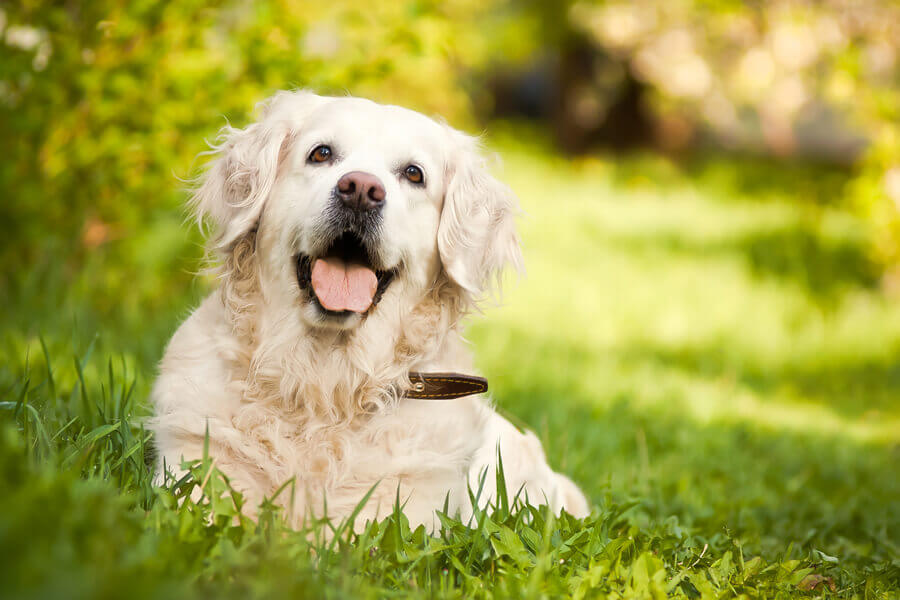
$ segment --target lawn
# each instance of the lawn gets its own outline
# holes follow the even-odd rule
[[[302,533],[285,530],[275,508],[264,510],[259,523],[235,517],[235,500],[206,462],[195,465],[193,478],[154,488],[145,461],[150,449],[140,423],[155,364],[166,341],[210,282],[190,275],[199,263],[198,241],[177,212],[163,208],[152,214],[143,237],[98,248],[80,273],[67,268],[64,256],[28,273],[10,273],[0,297],[7,309],[0,322],[0,590],[7,597],[456,597],[815,597],[898,598],[900,580],[900,303],[883,293],[865,250],[869,231],[841,205],[844,174],[818,168],[709,157],[679,164],[657,157],[566,159],[548,153],[537,138],[500,133],[490,143],[504,159],[499,174],[519,193],[525,213],[520,221],[528,274],[509,279],[501,304],[472,319],[469,338],[499,408],[539,434],[553,466],[571,475],[586,491],[596,508],[584,522],[513,503],[466,525],[446,514],[442,532],[409,531],[400,511],[357,536],[341,530],[327,542],[324,523]],[[116,252],[132,252],[141,271],[117,269]],[[207,490],[199,505],[183,499],[196,484]]]

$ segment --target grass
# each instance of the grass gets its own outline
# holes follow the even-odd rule
[[[503,308],[492,308],[470,328],[479,367],[490,379],[498,405],[539,433],[552,464],[581,483],[596,507],[584,522],[511,501],[467,524],[444,514],[442,532],[410,531],[400,511],[357,536],[325,523],[300,533],[284,529],[274,505],[264,509],[258,523],[236,516],[241,501],[205,460],[194,463],[193,477],[156,488],[145,465],[149,438],[139,425],[155,364],[170,333],[204,290],[205,282],[188,283],[200,252],[171,210],[147,216],[154,234],[127,246],[144,271],[134,274],[117,265],[117,244],[97,249],[82,272],[51,263],[30,273],[10,273],[3,299],[0,383],[0,580],[7,597],[470,597],[830,597],[897,598],[900,582],[900,309],[881,292],[866,253],[867,229],[841,206],[842,174],[749,161],[699,160],[680,166],[658,158],[564,160],[548,155],[536,144],[501,136],[495,143],[506,160],[503,176],[518,192],[528,215],[521,221],[528,276],[508,286]],[[205,490],[199,504],[186,499],[197,484]]]

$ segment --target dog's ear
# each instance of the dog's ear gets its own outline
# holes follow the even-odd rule
[[[454,149],[449,166],[450,171],[441,214],[437,240],[439,253],[446,275],[474,300],[479,299],[494,281],[499,286],[502,270],[509,265],[521,272],[522,258],[515,226],[515,217],[518,211],[518,200],[508,187],[490,175],[476,139],[450,129]]]
[[[259,120],[243,129],[226,126],[220,132],[217,142],[208,153],[215,156],[200,179],[190,202],[199,221],[209,220],[215,228],[214,247],[220,251],[226,251],[245,235],[256,227],[265,204],[275,184],[279,171],[285,162],[293,139],[307,114],[324,99],[309,92],[297,91],[279,93],[258,106]]]

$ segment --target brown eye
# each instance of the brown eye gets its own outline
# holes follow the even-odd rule
[[[415,165],[410,165],[405,168],[404,172],[404,176],[412,183],[416,184],[420,184],[424,183],[424,176],[421,168]]]
[[[309,162],[322,163],[331,160],[333,153],[331,148],[326,145],[320,145],[313,150],[309,157]]]

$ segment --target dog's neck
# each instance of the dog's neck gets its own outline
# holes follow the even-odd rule
[[[466,310],[456,287],[442,274],[418,302],[408,306],[384,302],[355,329],[344,331],[311,328],[300,321],[295,307],[281,307],[282,315],[276,307],[267,306],[259,288],[254,253],[238,245],[223,264],[220,294],[235,338],[242,350],[232,366],[245,402],[269,404],[275,411],[286,412],[306,423],[313,421],[325,424],[348,423],[357,418],[389,410],[400,401],[400,390],[409,387],[408,372],[422,368],[467,369],[469,365],[458,325]]]

